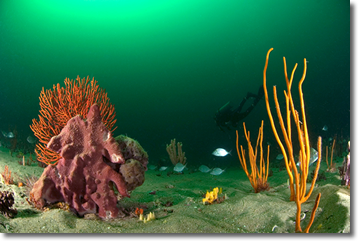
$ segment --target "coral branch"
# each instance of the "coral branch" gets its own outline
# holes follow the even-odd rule
[[[40,101],[40,109],[39,120],[33,119],[30,127],[39,141],[36,147],[37,160],[48,165],[50,164],[55,165],[60,158],[59,154],[47,148],[46,146],[52,137],[59,134],[62,129],[71,118],[77,115],[81,115],[85,119],[89,109],[93,104],[97,103],[99,107],[102,121],[110,131],[114,131],[114,125],[116,121],[114,106],[110,103],[105,90],[100,88],[94,78],[90,81],[89,77],[81,79],[78,75],[76,80],[65,79],[65,88],[61,87],[59,83],[57,85],[53,85],[53,90],[44,90],[43,87],[39,97]]]
[[[328,146],[326,146],[326,158],[327,170],[325,171],[330,172],[334,172],[336,170],[335,165],[335,163],[333,163],[333,155],[336,139],[334,139],[333,142],[331,149],[331,160],[329,165],[328,158]]]
[[[239,159],[242,166],[245,172],[249,179],[251,184],[255,191],[257,193],[264,190],[268,190],[269,188],[267,181],[269,169],[269,147],[268,145],[267,158],[267,163],[265,168],[265,161],[264,161],[262,144],[263,140],[263,121],[262,121],[257,140],[255,151],[252,146],[250,139],[250,132],[246,132],[245,121],[243,124],[245,134],[248,145],[249,161],[251,170],[251,174],[249,174],[246,163],[245,151],[241,144],[239,149],[239,138],[238,131],[236,131],[236,146]],[[257,167],[257,158],[258,154],[257,152],[259,144],[260,146],[260,156],[259,158],[260,168]]]
[[[11,176],[11,171],[10,171],[8,166],[6,164],[4,170],[4,171],[5,172],[1,173],[2,179],[3,177],[4,184],[9,185],[14,183],[13,178]]]
[[[180,142],[179,141],[176,146],[176,140],[176,139],[172,139],[170,144],[168,145],[167,143],[166,149],[169,155],[171,161],[174,166],[178,163],[185,165],[186,161],[185,152],[182,152],[182,143]],[[178,151],[176,151],[176,147],[178,148]]]
[[[316,211],[319,205],[320,200],[321,196],[321,193],[319,193],[316,198],[314,207],[313,208],[310,219],[309,223],[306,228],[304,232],[307,233],[309,233],[309,230],[311,226],[313,223]]]
[[[284,92],[286,100],[287,120],[285,125],[280,109],[276,90],[276,86],[273,87],[275,104],[280,125],[284,139],[286,150],[277,132],[270,108],[266,83],[266,73],[269,59],[269,55],[273,48],[268,51],[266,58],[266,61],[263,74],[263,82],[266,106],[273,132],[282,152],[289,178],[291,193],[290,201],[295,200],[297,206],[296,223],[296,232],[302,232],[300,224],[301,204],[307,201],[311,194],[314,188],[321,160],[321,137],[318,138],[317,146],[318,152],[318,158],[315,171],[310,188],[307,193],[306,186],[307,178],[309,170],[310,158],[310,147],[308,131],[303,98],[302,85],[306,75],[307,65],[306,59],[304,59],[304,67],[303,74],[299,83],[299,92],[302,120],[299,119],[298,111],[295,109],[291,93],[291,89],[294,73],[298,65],[296,64],[291,74],[291,78],[288,80],[286,61],[285,57],[283,57],[284,67],[284,74],[285,74],[287,90]],[[296,163],[293,156],[293,144],[291,138],[291,113],[296,126],[298,137],[298,142],[300,147],[299,154],[300,174],[296,167]],[[314,219],[314,212],[311,218]]]

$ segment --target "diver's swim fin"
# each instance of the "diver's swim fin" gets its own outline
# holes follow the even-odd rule
[[[232,108],[230,104],[230,101],[229,101],[219,109],[218,112],[223,112],[227,110],[227,109],[231,109]]]

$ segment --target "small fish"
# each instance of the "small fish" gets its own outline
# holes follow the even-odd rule
[[[324,125],[322,129],[323,131],[327,131],[328,130],[328,126],[326,125]]]
[[[159,168],[159,171],[165,171],[168,167],[163,166]]]
[[[282,154],[278,154],[276,158],[278,160],[282,160],[283,159],[283,155]]]
[[[177,163],[174,168],[173,170],[176,172],[182,172],[183,170],[186,166],[186,165],[181,164],[183,163]]]
[[[6,133],[5,131],[2,131],[3,136],[7,138],[13,138],[14,136],[15,135],[11,132]]]
[[[204,165],[201,165],[199,168],[200,171],[204,173],[207,173],[213,169],[208,169],[210,168]]]
[[[223,170],[220,168],[215,168],[209,173],[212,175],[218,175],[222,174],[225,170]]]
[[[318,160],[318,151],[311,147],[310,150],[310,159],[309,166],[310,166],[315,162]],[[295,165],[300,166],[300,162],[299,162]]]
[[[153,165],[149,165],[148,168],[150,170],[154,170],[158,167],[154,165]]]
[[[36,141],[35,137],[30,135],[30,136],[27,137],[27,141],[31,144],[37,143],[36,142]]]
[[[221,148],[217,148],[212,154],[212,155],[220,157],[223,157],[229,154],[231,155],[231,151],[229,152],[228,153],[225,149]]]

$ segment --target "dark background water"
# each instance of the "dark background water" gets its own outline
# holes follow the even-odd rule
[[[151,163],[155,163],[161,158],[168,158],[165,147],[173,137],[182,142],[190,165],[209,163],[223,168],[231,164],[239,165],[235,149],[235,130],[221,132],[213,120],[214,113],[229,100],[236,107],[248,91],[256,93],[262,82],[262,75],[267,51],[273,47],[268,68],[268,88],[273,112],[272,86],[277,85],[281,105],[284,110],[283,91],[285,87],[282,56],[286,56],[289,73],[296,62],[298,65],[293,85],[294,100],[298,109],[297,85],[302,74],[304,57],[308,62],[307,76],[303,86],[306,111],[311,142],[314,147],[319,134],[326,139],[335,135],[349,140],[350,128],[350,11],[349,1],[337,0],[306,0],[294,1],[274,0],[240,1],[236,0],[218,1],[197,0],[113,1],[55,0],[51,1],[29,0],[1,0],[0,8],[0,130],[9,131],[16,129],[23,141],[31,133],[30,126],[32,118],[37,118],[39,109],[38,98],[42,87],[49,89],[58,82],[63,86],[64,78],[95,77],[101,87],[106,89],[111,101],[116,107],[118,127],[114,134],[125,134],[138,140],[149,154]],[[244,121],[254,140],[262,119],[265,123],[264,140],[272,143],[272,159],[279,152],[269,124],[265,104],[263,99]],[[233,156],[214,158],[211,154],[218,146],[232,151]],[[240,143],[244,143],[242,123],[238,127],[240,134]],[[324,125],[328,125],[328,131],[321,130]],[[8,140],[2,136],[3,145]]]

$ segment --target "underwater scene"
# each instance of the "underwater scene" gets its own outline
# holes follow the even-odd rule
[[[197,0],[51,0],[1,0],[0,8],[0,233],[350,233],[350,2],[340,0],[258,1],[225,0],[219,1]]]

